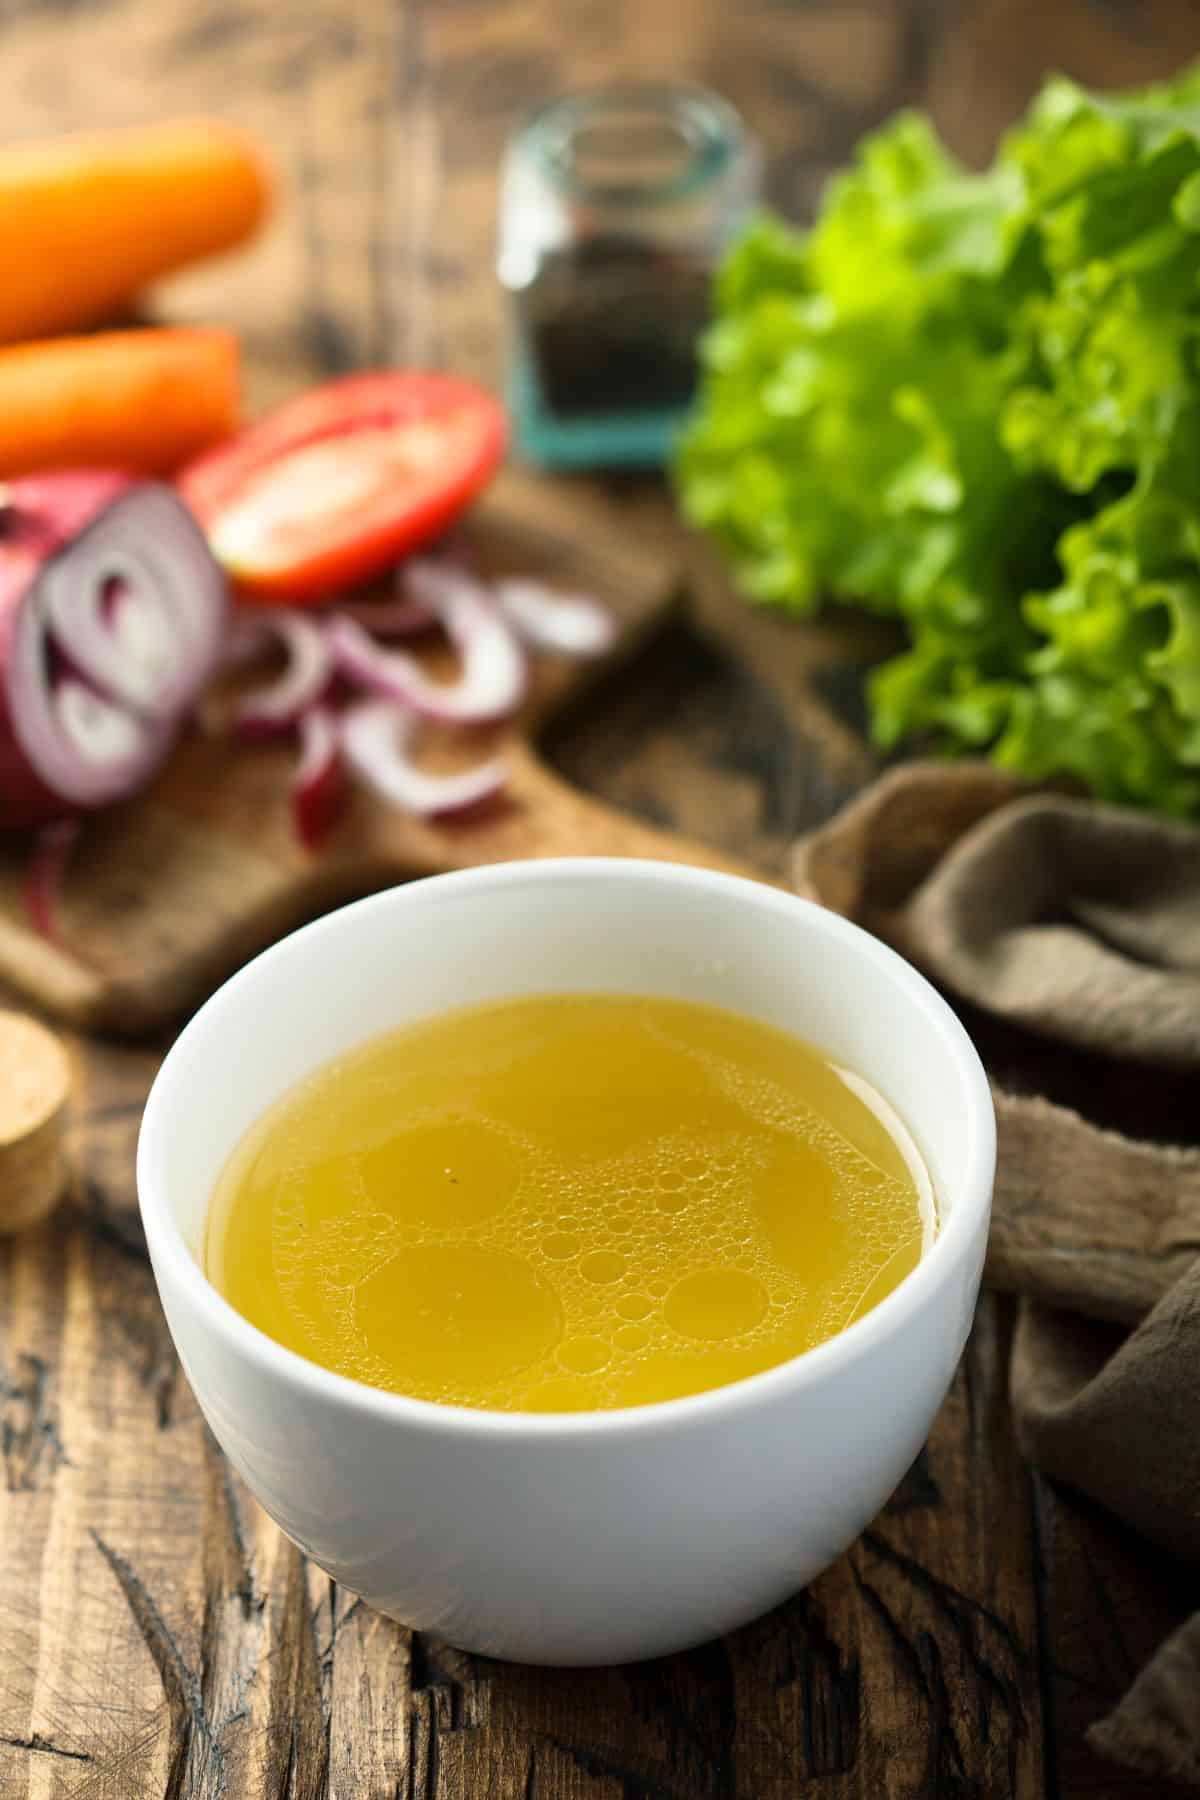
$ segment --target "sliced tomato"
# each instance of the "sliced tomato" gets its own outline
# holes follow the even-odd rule
[[[288,401],[225,445],[201,457],[180,476],[179,487],[205,529],[213,553],[243,593],[264,603],[311,604],[375,575],[444,531],[488,481],[503,455],[508,435],[504,413],[490,395],[469,381],[433,373],[396,371],[356,375],[336,380]]]

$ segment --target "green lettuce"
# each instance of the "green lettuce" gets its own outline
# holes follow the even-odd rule
[[[903,114],[861,146],[853,166],[831,184],[813,229],[801,233],[765,215],[731,249],[718,278],[716,320],[704,343],[700,404],[677,457],[676,478],[686,512],[722,545],[749,596],[804,612],[833,597],[901,618],[910,647],[872,673],[869,693],[875,739],[886,749],[914,737],[980,753],[1033,778],[1070,773],[1103,797],[1186,815],[1200,813],[1200,65],[1175,81],[1121,96],[1092,94],[1061,78],[1050,82],[984,174],[963,170],[921,116]]]

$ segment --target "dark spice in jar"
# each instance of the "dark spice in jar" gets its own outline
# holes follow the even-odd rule
[[[710,317],[711,271],[706,258],[651,244],[632,235],[611,233],[563,247],[547,254],[532,285],[522,295],[522,329],[527,357],[544,406],[559,418],[686,407],[692,396],[697,377],[697,341]]]

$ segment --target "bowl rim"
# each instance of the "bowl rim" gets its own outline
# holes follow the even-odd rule
[[[686,864],[616,857],[560,857],[491,864],[415,879],[345,904],[288,933],[240,967],[192,1014],[163,1059],[147,1097],[135,1155],[138,1203],[156,1281],[183,1290],[203,1329],[270,1376],[304,1388],[317,1397],[389,1424],[466,1437],[590,1439],[685,1428],[776,1400],[789,1390],[810,1388],[871,1351],[931,1303],[990,1210],[996,1146],[995,1114],[988,1079],[974,1045],[954,1011],[926,977],[883,941],[844,917],[778,886]],[[194,1258],[167,1202],[165,1182],[158,1177],[185,1048],[213,1031],[230,1000],[273,963],[296,955],[319,939],[351,932],[364,913],[423,903],[431,886],[460,893],[534,885],[541,887],[595,880],[648,885],[675,884],[683,891],[723,893],[775,916],[803,914],[809,930],[845,945],[888,977],[946,1044],[960,1073],[968,1142],[953,1208],[923,1258],[880,1303],[829,1339],[763,1371],[700,1393],[629,1407],[546,1413],[492,1410],[424,1400],[380,1389],[326,1368],[275,1341],[239,1313],[217,1290]]]

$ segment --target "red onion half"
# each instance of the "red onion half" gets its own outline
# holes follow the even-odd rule
[[[15,481],[7,486],[0,526],[0,826],[27,826],[114,801],[137,791],[163,759],[182,718],[219,657],[226,605],[225,581],[191,515],[169,488],[106,472],[74,472]]]

